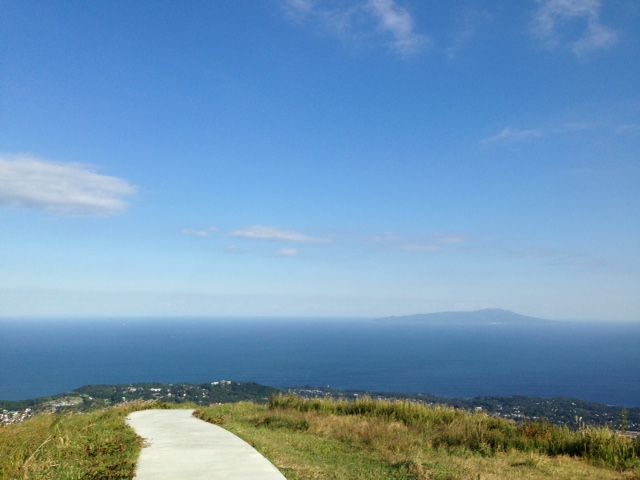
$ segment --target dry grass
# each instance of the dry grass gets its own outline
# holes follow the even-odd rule
[[[389,480],[546,479],[640,480],[640,469],[633,449],[637,446],[605,429],[587,429],[579,434],[538,424],[521,427],[506,421],[444,408],[429,408],[411,403],[377,402],[367,399],[355,404],[305,402],[295,398],[281,397],[273,400],[270,407],[243,403],[200,409],[200,418],[222,425],[253,445],[276,465],[289,480]],[[0,479],[132,479],[142,441],[125,423],[125,416],[135,410],[164,406],[137,403],[81,414],[41,415],[19,425],[0,428]],[[619,457],[616,469],[597,459],[598,455]],[[560,453],[568,445],[579,450]],[[550,455],[545,449],[555,449]]]
[[[486,438],[486,432],[497,429],[493,419],[448,409],[438,409],[434,412],[425,412],[426,424],[419,422],[417,405],[403,405],[394,413],[387,403],[367,412],[363,405],[355,406],[340,405],[334,408],[329,405],[307,404],[300,409],[277,405],[272,401],[272,408],[250,404],[237,404],[199,410],[198,415],[202,418],[221,425],[237,434],[253,445],[275,464],[289,480],[354,479],[430,479],[434,480],[501,479],[640,479],[640,469],[636,467],[622,471],[566,455],[550,455],[534,451],[522,451],[515,448],[494,450],[478,439]],[[467,436],[471,441],[467,444],[441,441],[445,438]],[[517,426],[511,425],[514,432],[518,432]]]
[[[409,401],[390,401],[374,400],[368,397],[360,398],[353,402],[324,399],[305,399],[292,395],[277,395],[270,400],[269,405],[272,411],[316,412],[341,417],[357,417],[369,421],[382,420],[387,423],[402,423],[431,446],[459,450],[464,449],[487,456],[502,452],[517,451],[541,453],[555,456],[566,455],[586,459],[594,464],[620,470],[640,468],[640,441],[619,435],[608,428],[586,427],[576,432],[543,422],[516,425],[513,421],[492,417],[482,412],[471,413],[447,407],[431,406]]]
[[[120,405],[116,407],[82,414],[72,413],[59,415],[47,414],[40,415],[20,424],[0,427],[0,479],[56,479],[99,479],[103,480],[128,479],[133,477],[135,463],[143,442],[125,423],[125,416],[133,411],[151,407],[149,404],[138,403]]]

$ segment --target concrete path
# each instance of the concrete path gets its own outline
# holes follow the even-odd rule
[[[247,443],[224,429],[193,417],[193,410],[145,410],[132,413],[127,417],[127,422],[138,434],[146,440],[146,446],[142,449],[137,468],[136,480],[182,479],[197,480],[203,479],[212,480],[232,479],[237,480],[285,480],[284,476],[266,459]]]

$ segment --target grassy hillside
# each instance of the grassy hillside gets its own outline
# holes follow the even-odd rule
[[[608,429],[588,428],[578,432],[539,423],[519,426],[510,421],[491,417],[482,413],[473,414],[445,407],[431,407],[406,401],[376,401],[364,398],[355,402],[305,399],[294,396],[274,396],[267,406],[246,402],[199,409],[197,413],[199,417],[227,428],[253,445],[275,464],[289,480],[306,479],[430,479],[446,480],[463,479],[640,479],[640,441],[620,436]],[[138,402],[82,413],[42,414],[19,424],[0,427],[0,479],[131,479],[142,442],[125,423],[125,417],[132,411],[148,408],[169,408],[165,403]]]
[[[124,479],[132,477],[137,457],[142,446],[142,440],[130,429],[125,425],[124,418],[130,412],[143,406],[123,405],[118,407],[81,414],[44,414],[36,416],[20,424],[0,427],[0,479]]]
[[[133,478],[136,462],[144,441],[126,424],[125,419],[128,414],[134,411],[151,408],[177,408],[176,405],[152,402],[134,402],[88,412],[46,413],[37,415],[24,422],[0,427],[0,479],[44,480],[123,480]]]
[[[375,401],[367,398],[351,402],[329,400],[305,399],[294,396],[275,396],[266,407],[245,403],[198,410],[197,415],[201,418],[229,429],[252,444],[273,462],[289,480],[316,479],[514,479],[640,479],[640,442],[614,433],[607,428],[590,428],[577,432],[541,423],[518,426],[512,421],[490,417],[483,413],[474,414],[445,407],[430,407],[410,402]]]

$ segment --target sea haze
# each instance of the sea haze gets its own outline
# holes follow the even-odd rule
[[[348,389],[434,394],[450,397],[517,395],[549,397],[571,397],[613,405],[640,407],[640,323],[625,323],[463,324],[456,325],[344,319],[175,319],[1,320],[2,342],[0,350],[0,400],[17,400],[57,394],[89,384],[114,384],[138,382],[201,383],[225,379],[243,382],[255,382],[280,388],[308,385]]]

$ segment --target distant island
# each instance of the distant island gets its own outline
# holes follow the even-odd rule
[[[503,309],[484,309],[476,311],[467,311],[445,312],[399,316],[393,316],[381,318],[377,321],[386,322],[413,323],[447,325],[525,325],[548,324],[557,323],[556,321],[543,319],[519,314]]]

